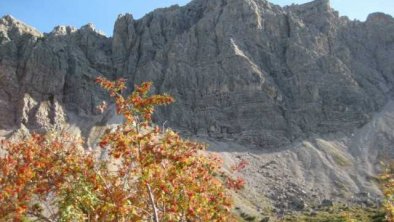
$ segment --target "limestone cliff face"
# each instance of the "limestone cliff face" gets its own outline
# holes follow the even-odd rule
[[[371,113],[380,109],[387,101],[392,88],[394,64],[389,60],[393,54],[394,21],[390,16],[379,14],[371,15],[365,23],[349,21],[330,8],[328,1],[317,1],[302,5],[280,8],[265,1],[243,0],[201,1],[194,1],[182,8],[175,7],[156,11],[135,22],[131,15],[120,16],[115,26],[112,54],[117,75],[124,75],[134,81],[153,80],[158,91],[168,91],[177,98],[177,103],[162,115],[161,120],[169,120],[171,125],[183,128],[197,134],[205,134],[218,138],[229,137],[262,147],[276,147],[287,144],[298,138],[317,133],[327,133],[353,130],[365,124],[370,118]]]
[[[252,147],[254,152],[280,152],[284,147],[296,150],[288,157],[282,156],[273,158],[303,163],[299,170],[317,166],[304,163],[317,158],[332,160],[321,153],[332,154],[332,146],[317,140],[308,145],[311,139],[333,137],[343,139],[344,155],[349,155],[349,161],[357,162],[357,155],[362,157],[359,163],[373,164],[381,153],[376,151],[373,159],[366,158],[371,153],[356,146],[358,142],[351,137],[372,122],[375,117],[393,98],[394,68],[394,20],[391,16],[379,13],[371,14],[365,22],[351,21],[345,17],[339,17],[337,12],[330,7],[328,0],[318,0],[302,5],[294,5],[282,8],[263,0],[195,0],[183,7],[176,6],[155,10],[137,21],[129,14],[119,16],[112,39],[105,37],[89,25],[76,29],[69,27],[56,27],[51,33],[43,34],[8,15],[0,20],[0,129],[11,131],[23,127],[33,130],[44,130],[54,126],[71,125],[77,128],[86,136],[92,135],[95,124],[103,125],[110,119],[109,114],[99,115],[94,108],[107,96],[92,81],[100,74],[110,78],[125,77],[130,80],[130,86],[148,80],[154,82],[155,92],[166,92],[176,97],[177,103],[159,111],[156,119],[186,133],[217,142],[229,141],[244,147]],[[326,177],[316,182],[317,172],[296,176],[314,180],[310,185],[324,182],[329,184],[320,194],[331,189],[329,181],[344,181],[352,192],[366,190],[377,193],[376,188],[354,175],[338,176],[331,176],[332,163],[324,162],[318,167]],[[376,131],[384,140],[378,140],[380,149],[392,156],[394,151],[388,147],[394,142],[392,134],[385,127]],[[374,167],[365,167],[362,172],[356,166],[352,173],[359,175],[371,173]],[[302,150],[306,147],[312,147],[317,156]],[[262,177],[256,170],[249,177]],[[320,147],[328,147],[329,151],[318,151]],[[276,184],[265,180],[261,184]],[[367,134],[375,139],[375,134]]]
[[[73,113],[81,117],[94,114],[95,103],[100,99],[100,94],[95,86],[93,79],[100,74],[110,76],[113,72],[111,56],[111,40],[97,33],[91,25],[85,26],[78,30],[70,27],[56,27],[50,34],[42,34],[10,16],[6,16],[0,20],[0,100],[2,104],[0,108],[1,115],[0,120],[0,127],[5,130],[17,128],[23,125],[32,130],[44,130],[57,125],[61,125],[66,121],[70,120],[67,113]]]

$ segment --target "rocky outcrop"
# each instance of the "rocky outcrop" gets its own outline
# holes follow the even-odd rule
[[[380,13],[371,14],[365,22],[353,21],[339,15],[329,4],[329,0],[317,0],[301,5],[293,5],[282,8],[263,0],[195,0],[183,7],[176,6],[155,10],[137,21],[129,14],[119,16],[112,39],[103,36],[90,24],[78,29],[63,26],[57,27],[50,33],[43,34],[9,16],[0,19],[0,129],[10,131],[23,127],[33,130],[43,130],[56,126],[70,125],[86,137],[98,134],[97,126],[105,125],[110,113],[100,114],[94,109],[106,96],[92,81],[100,74],[109,78],[126,77],[130,82],[130,88],[136,83],[148,80],[153,81],[155,92],[166,92],[176,97],[177,103],[160,110],[155,118],[158,123],[164,122],[188,135],[209,141],[214,145],[219,142],[222,152],[233,151],[230,145],[258,155],[257,161],[251,160],[256,167],[266,161],[274,159],[283,174],[280,178],[264,179],[263,173],[257,170],[247,175],[266,186],[268,190],[256,188],[256,192],[267,196],[270,189],[285,179],[299,187],[323,185],[314,195],[348,198],[352,193],[366,191],[379,195],[376,187],[365,178],[374,172],[376,159],[383,151],[393,156],[393,150],[389,148],[393,141],[386,127],[373,136],[385,137],[378,149],[362,149],[352,136],[373,121],[375,117],[393,97],[394,65],[391,60],[394,56],[394,20],[391,16]],[[349,192],[344,194],[335,190],[341,186],[346,186]],[[356,163],[374,167],[357,167]]]
[[[1,89],[0,94],[1,108],[0,126],[4,129],[17,128],[23,125],[32,130],[44,130],[70,120],[65,113],[70,112],[82,117],[94,114],[95,110],[95,102],[100,100],[100,95],[93,81],[96,76],[101,75],[112,76],[113,70],[111,55],[111,40],[97,32],[92,25],[85,26],[78,30],[71,27],[58,26],[50,34],[42,34],[10,16],[6,16],[0,20],[0,67],[0,79]]]

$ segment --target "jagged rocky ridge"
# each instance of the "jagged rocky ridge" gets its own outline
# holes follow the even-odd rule
[[[365,22],[353,21],[339,15],[329,4],[329,0],[316,0],[309,3],[281,8],[264,0],[195,0],[183,7],[176,6],[155,10],[137,21],[129,14],[118,16],[112,38],[105,37],[91,25],[76,29],[65,26],[56,27],[51,33],[43,34],[10,16],[3,17],[0,22],[0,133],[9,136],[24,130],[44,131],[54,127],[66,129],[84,135],[91,146],[106,125],[118,122],[119,118],[113,116],[113,109],[101,115],[95,108],[102,100],[108,99],[105,94],[93,81],[99,74],[111,78],[124,77],[130,80],[130,87],[145,80],[153,81],[155,92],[166,92],[176,97],[176,104],[159,110],[156,121],[180,130],[186,135],[211,143],[212,150],[221,152],[229,164],[239,158],[246,158],[251,163],[244,174],[248,181],[248,191],[241,195],[244,207],[251,211],[267,206],[268,201],[278,208],[302,209],[327,198],[336,201],[353,201],[372,204],[371,200],[379,196],[379,192],[371,177],[376,173],[378,158],[394,156],[394,108],[392,104],[394,76],[394,20],[391,16],[380,13],[371,14]]]

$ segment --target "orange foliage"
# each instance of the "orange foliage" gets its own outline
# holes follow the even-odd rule
[[[386,212],[386,218],[388,222],[394,222],[394,162],[392,162],[388,164],[383,164],[384,168],[385,166],[385,170],[384,172],[381,176],[382,184],[382,191],[385,197],[384,203],[384,207]]]
[[[126,87],[126,80],[110,81],[98,77],[97,82],[114,98],[117,113],[123,115],[125,121],[114,130],[107,130],[98,145],[108,154],[108,159],[98,159],[90,152],[85,152],[82,148],[83,142],[67,135],[35,135],[23,141],[2,141],[2,148],[7,153],[0,158],[0,221],[9,220],[20,221],[26,218],[33,218],[43,221],[180,221],[234,221],[231,213],[232,199],[225,186],[234,189],[241,189],[245,182],[239,178],[235,179],[225,176],[225,183],[216,177],[223,174],[220,170],[222,161],[216,156],[203,154],[204,145],[184,139],[170,129],[163,131],[153,124],[151,119],[155,106],[173,103],[174,99],[166,95],[148,95],[152,83],[144,83],[136,87],[133,93],[125,98],[122,94]],[[247,164],[242,162],[232,170],[242,170]],[[100,112],[104,111],[107,104],[103,103],[99,108]]]

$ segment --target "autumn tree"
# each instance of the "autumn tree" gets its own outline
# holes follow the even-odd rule
[[[117,114],[123,115],[125,121],[114,129],[108,129],[99,144],[103,152],[108,154],[106,158],[98,158],[94,153],[83,150],[83,141],[64,134],[35,135],[22,141],[2,141],[2,148],[6,154],[0,157],[0,220],[11,220],[20,221],[28,218],[43,221],[207,221],[233,221],[231,212],[232,202],[230,192],[225,188],[240,189],[245,185],[241,178],[234,179],[221,171],[222,161],[218,156],[204,152],[206,145],[181,138],[177,133],[170,129],[161,129],[152,123],[152,115],[156,106],[172,103],[174,99],[167,95],[148,95],[152,83],[143,83],[135,88],[134,92],[127,96],[123,95],[126,88],[126,80],[110,81],[104,78],[98,78],[97,83],[107,91],[114,100]],[[232,170],[241,170],[247,165],[242,161]],[[107,107],[104,102],[99,108],[103,111]]]
[[[382,164],[385,168],[385,170],[381,176],[382,184],[382,191],[385,197],[383,206],[386,212],[386,218],[388,222],[394,222],[394,162],[392,162],[388,164]]]

